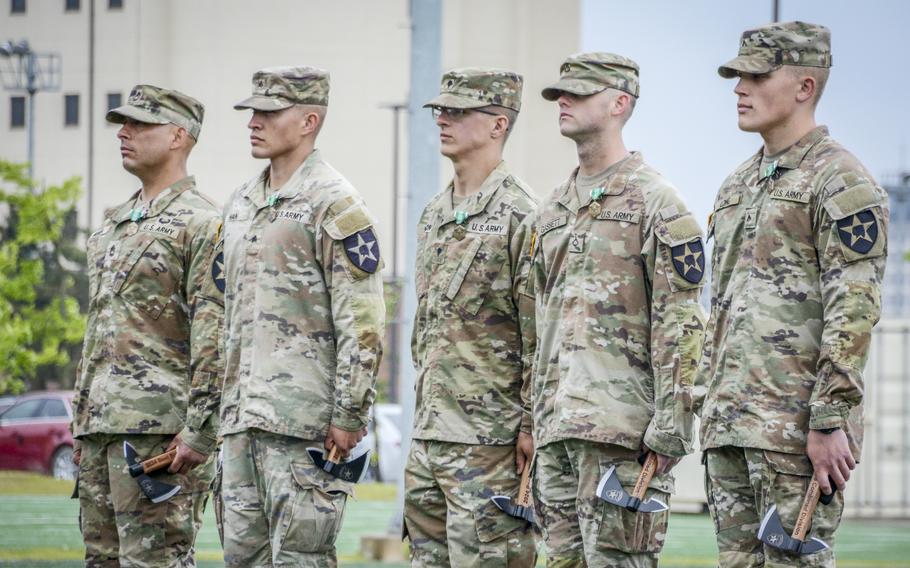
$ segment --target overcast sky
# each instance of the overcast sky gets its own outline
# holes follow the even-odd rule
[[[625,129],[627,147],[643,151],[645,159],[675,183],[703,225],[724,177],[761,146],[760,136],[739,131],[736,121],[735,81],[720,78],[715,69],[736,55],[741,31],[772,20],[771,0],[643,0],[636,2],[609,0],[583,0],[581,46],[584,51],[611,51],[631,57],[641,66],[641,95],[635,114]],[[877,178],[910,168],[910,81],[907,37],[910,33],[910,0],[849,1],[845,0],[781,0],[781,21],[800,20],[826,25],[832,32],[833,67],[831,77],[816,115],[818,122],[829,126],[832,136],[854,153]]]

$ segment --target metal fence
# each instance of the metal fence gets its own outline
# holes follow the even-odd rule
[[[847,515],[870,517],[910,517],[910,320],[888,320],[880,323],[875,330],[868,363],[865,372],[865,434],[862,458],[846,491]]]
[[[910,518],[910,320],[884,320],[875,328],[869,359],[864,373],[865,391],[864,395],[865,433],[861,460],[847,485],[845,515],[855,517],[880,518]],[[674,510],[696,512],[704,509],[705,499],[700,451],[687,457],[674,470],[677,481],[677,493],[673,500]]]

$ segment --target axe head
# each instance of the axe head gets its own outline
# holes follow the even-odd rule
[[[358,456],[342,462],[334,462],[327,459],[326,451],[322,448],[309,447],[307,451],[316,466],[322,469],[331,475],[346,482],[356,483],[362,480],[369,466],[369,460],[370,450],[368,449]]]
[[[142,461],[135,450],[128,442],[124,441],[123,447],[124,451],[124,456],[128,465],[130,475],[135,478],[143,494],[151,501],[156,504],[166,501],[181,491],[181,485],[174,485],[155,480],[145,473],[141,463]]]
[[[817,538],[813,537],[805,541],[801,541],[792,537],[783,527],[775,504],[768,511],[763,519],[758,532],[758,538],[763,542],[771,546],[791,553],[803,555],[815,553],[830,548],[825,542]]]
[[[511,516],[524,519],[534,526],[538,526],[535,520],[532,507],[523,506],[515,504],[510,496],[498,495],[491,497],[491,501],[501,510]]]
[[[615,466],[611,466],[599,482],[596,493],[599,498],[609,503],[626,508],[634,512],[639,512],[652,513],[664,511],[668,509],[667,505],[654,497],[641,502],[633,498],[624,490],[619,481],[615,470]]]

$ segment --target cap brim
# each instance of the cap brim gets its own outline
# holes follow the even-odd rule
[[[490,103],[482,101],[469,97],[457,95],[450,93],[443,93],[423,105],[423,108],[436,107],[463,109],[475,109],[490,106]]]
[[[278,111],[294,106],[294,102],[278,97],[268,97],[260,95],[254,95],[235,104],[233,108],[236,110],[252,109],[267,112]]]
[[[718,74],[722,77],[728,79],[737,77],[740,73],[744,73],[754,75],[763,75],[772,72],[781,66],[779,65],[774,65],[765,58],[754,56],[738,56],[718,68]]]
[[[138,122],[152,124],[168,124],[172,121],[142,109],[128,105],[124,105],[108,111],[105,118],[109,122],[123,124],[128,118]]]
[[[581,79],[563,78],[557,82],[543,89],[541,92],[542,97],[549,101],[554,101],[565,92],[576,95],[583,96],[587,96],[595,94],[605,90],[608,86],[595,82]]]

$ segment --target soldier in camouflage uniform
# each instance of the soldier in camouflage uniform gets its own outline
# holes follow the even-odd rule
[[[410,538],[412,566],[534,566],[536,554],[533,532],[528,522],[505,514],[489,498],[494,495],[517,495],[520,472],[531,463],[530,369],[533,352],[533,302],[519,294],[519,271],[523,265],[524,219],[536,206],[530,190],[502,160],[503,148],[520,110],[522,77],[514,72],[494,69],[455,69],[443,75],[440,95],[428,102],[440,129],[441,151],[454,165],[455,179],[426,206],[418,225],[416,285],[418,302],[411,348],[418,373],[415,421],[405,475],[405,528]]]
[[[814,110],[828,76],[831,59],[829,29],[816,25],[790,21],[743,32],[739,56],[719,68],[720,75],[737,81],[739,129],[761,134],[765,145],[731,174],[720,188],[707,228],[714,241],[710,322],[698,382],[708,387],[701,415],[707,493],[723,566],[834,566],[833,548],[800,558],[761,544],[756,535],[762,515],[775,503],[785,527],[791,531],[813,472],[824,493],[830,493],[829,475],[841,491],[859,457],[862,436],[863,371],[872,330],[880,315],[880,288],[886,256],[887,197],[859,161],[830,137],[826,128],[815,125]],[[832,544],[844,503],[838,492],[832,505],[817,507],[809,534]]]
[[[364,435],[375,394],[375,377],[380,361],[384,319],[380,251],[372,220],[359,193],[314,148],[327,111],[329,73],[309,67],[285,67],[260,70],[253,75],[253,95],[234,107],[254,110],[249,123],[253,156],[271,160],[263,172],[236,190],[225,209],[224,245],[227,286],[225,297],[225,345],[226,375],[221,409],[223,444],[224,549],[227,566],[336,566],[335,543],[352,483],[335,478],[313,464],[306,447],[335,448],[345,456]]]
[[[598,499],[595,488],[607,470],[615,465],[620,483],[630,492],[641,468],[635,459],[644,452],[656,452],[659,465],[645,496],[667,500],[674,487],[669,469],[692,448],[692,387],[703,335],[704,315],[697,301],[705,268],[700,228],[675,189],[665,178],[645,163],[640,153],[626,151],[621,132],[639,94],[638,66],[628,58],[608,53],[585,53],[569,57],[561,67],[561,80],[541,92],[546,100],[558,101],[560,133],[576,142],[580,166],[539,207],[532,221],[531,269],[526,292],[536,298],[537,349],[533,382],[533,410],[536,456],[535,499],[544,534],[549,566],[655,566],[666,535],[668,513],[636,514]]]
[[[216,205],[196,189],[194,179],[187,176],[186,161],[200,133],[204,110],[201,103],[181,93],[148,85],[135,86],[126,104],[107,113],[107,121],[123,124],[118,133],[124,168],[142,181],[142,187],[128,201],[107,211],[101,228],[89,237],[87,247],[90,288],[87,333],[75,388],[73,431],[76,441],[74,460],[79,466],[78,486],[87,567],[194,566],[194,538],[200,526],[213,470],[211,456],[215,448],[222,367],[218,342],[223,313],[223,281],[216,244],[222,222]],[[122,442],[129,441],[144,459],[177,447],[176,458],[160,480],[182,486],[181,492],[164,503],[154,504],[142,494],[135,480],[127,473]]]

